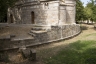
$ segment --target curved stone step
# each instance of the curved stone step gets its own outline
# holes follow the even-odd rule
[[[36,34],[46,33],[48,31],[43,30],[35,31],[36,30],[32,30],[29,32]]]
[[[37,30],[35,31],[44,30],[44,28],[42,27],[32,27],[31,30]]]
[[[29,32],[28,34],[34,37],[37,36],[33,33]]]

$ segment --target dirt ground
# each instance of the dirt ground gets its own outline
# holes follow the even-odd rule
[[[25,25],[22,24],[22,25],[20,25],[18,24],[16,25],[16,24],[10,24],[10,25],[8,25],[6,24],[6,25],[4,25],[2,29],[0,29],[0,38],[5,38],[11,35],[15,35],[16,37],[14,39],[19,39],[22,38],[23,39],[29,38],[30,39],[32,38],[32,36],[28,34],[33,26],[31,24]],[[1,24],[0,26],[2,26]],[[0,27],[1,28],[1,27]]]
[[[46,44],[32,48],[34,47],[31,48],[34,49],[37,51],[37,61],[34,62],[22,59],[21,55],[19,54],[17,50],[8,51],[8,54],[10,58],[11,62],[8,64],[44,64],[44,59],[47,58],[51,58],[51,56],[55,55],[61,50],[67,47],[69,44],[79,40],[96,40],[95,37],[96,39],[96,28],[95,30],[93,25],[81,24],[82,26],[82,30],[81,34],[80,34],[77,36],[73,38],[65,40],[60,41],[47,44]],[[4,64],[2,63],[0,63],[0,64]]]

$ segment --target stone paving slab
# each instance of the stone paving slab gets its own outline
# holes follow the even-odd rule
[[[41,30],[39,31],[31,30],[32,33],[37,33],[38,34],[47,32],[48,31]]]
[[[31,40],[35,38],[33,37],[14,37],[16,38],[12,38],[11,41],[15,41],[26,40]]]

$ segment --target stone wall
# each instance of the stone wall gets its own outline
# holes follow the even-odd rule
[[[13,7],[15,8],[9,9],[8,14],[8,22],[11,23],[10,17],[11,13],[13,17],[11,18],[14,18],[13,22],[19,24],[30,24],[45,25],[57,25],[59,20],[59,8],[58,10],[59,6],[59,2],[57,1],[51,1],[53,2],[49,1],[51,2],[40,2],[42,3],[34,2],[26,2],[21,5],[20,5]],[[31,15],[32,11],[34,14],[34,18],[32,18],[32,13]],[[32,19],[34,19],[34,23],[32,23]]]
[[[8,18],[9,24],[11,20],[11,23],[13,19],[13,23],[22,24],[35,24],[39,26],[40,25],[46,26],[50,26],[51,28],[50,30],[46,30],[48,29],[46,28],[45,32],[39,33],[35,33],[34,39],[28,39],[20,40],[14,41],[16,40],[11,41],[11,38],[7,40],[8,43],[7,43],[9,46],[6,45],[6,40],[5,40],[3,44],[5,45],[2,47],[1,45],[0,47],[4,48],[4,49],[9,48],[17,48],[23,46],[30,46],[42,44],[51,42],[56,41],[63,39],[64,39],[75,36],[76,35],[80,33],[80,26],[75,24],[75,15],[76,0],[20,0],[20,2],[17,2],[15,7],[13,8],[8,9]],[[10,20],[10,16],[12,14],[11,18]]]
[[[66,19],[67,23],[68,24],[75,24],[75,20],[76,8],[76,0],[65,0],[66,6],[66,15],[67,19],[66,17],[67,21]]]
[[[22,24],[30,24],[45,25],[58,25],[71,24],[75,24],[75,20],[76,8],[76,1],[74,0],[64,0],[64,1],[62,0],[62,4],[61,2],[60,4],[61,0],[60,1],[58,0],[59,1],[51,0],[53,1],[43,0],[45,1],[39,0],[41,1],[33,0],[27,0],[29,1],[24,0],[20,0],[15,6],[16,7],[8,9],[8,22],[11,23],[12,23],[12,21],[13,19],[13,23]],[[33,15],[31,14],[34,13]],[[11,16],[11,20],[10,18]]]
[[[67,24],[67,20],[66,22],[67,18],[66,20],[66,14],[67,10],[66,12],[66,6],[64,5],[65,6],[60,6],[60,10],[59,13],[60,11],[60,16],[59,25],[62,25]]]
[[[30,39],[18,40],[4,39],[0,40],[0,44],[3,44],[1,45],[0,46],[1,48],[0,49],[4,49],[2,50],[6,49],[4,50],[9,49],[19,48],[23,46],[23,47],[27,46],[25,47],[31,46],[38,45],[42,44],[56,41],[68,38],[72,37],[80,33],[81,32],[80,27],[80,26],[75,24],[73,25],[69,25],[55,26],[51,26],[51,30],[45,31],[47,32],[37,33],[35,34],[34,39]]]

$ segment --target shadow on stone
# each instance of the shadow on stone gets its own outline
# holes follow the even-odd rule
[[[5,63],[9,62],[9,58],[7,53],[5,52],[0,52],[0,62],[7,62]]]

